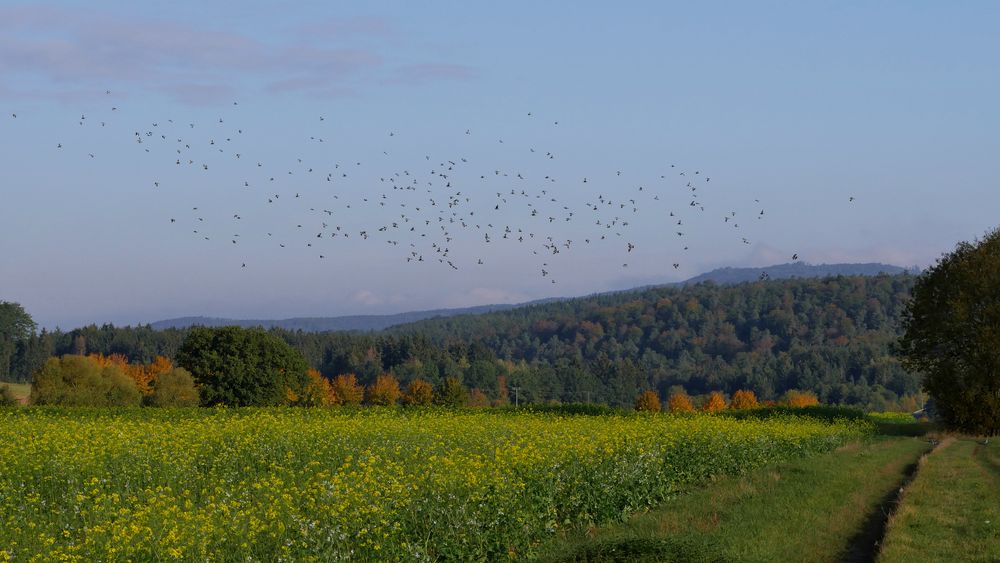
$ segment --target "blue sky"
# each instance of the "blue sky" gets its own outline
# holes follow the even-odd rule
[[[608,3],[310,2],[283,3],[119,2],[90,1],[0,4],[0,196],[0,299],[21,302],[43,326],[69,328],[92,322],[137,323],[184,315],[266,318],[376,313],[566,296],[678,280],[718,266],[757,266],[790,261],[793,254],[808,262],[873,261],[924,266],[955,245],[997,225],[1000,79],[996,70],[1000,8],[992,2],[800,2]],[[391,180],[417,182],[417,190],[393,190]]]

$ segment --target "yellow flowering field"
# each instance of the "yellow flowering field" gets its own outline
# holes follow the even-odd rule
[[[651,505],[714,474],[744,472],[767,463],[828,450],[872,432],[864,421],[828,423],[804,418],[737,420],[709,415],[581,416],[487,411],[288,409],[0,409],[0,561],[68,560],[331,561],[467,561],[530,558],[558,529],[612,520]]]

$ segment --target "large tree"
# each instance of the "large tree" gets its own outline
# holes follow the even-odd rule
[[[247,329],[232,326],[220,328],[195,328],[191,330],[177,354],[177,364],[190,372],[198,384],[202,403],[206,405],[257,406],[286,404],[303,391],[308,384],[307,365],[301,354],[281,339],[260,329]]]
[[[32,318],[19,303],[0,301],[0,381],[11,380],[11,366],[19,345],[34,336],[36,325]]]
[[[1000,435],[1000,229],[995,229],[974,242],[961,242],[952,253],[945,255],[916,281],[912,300],[904,313],[903,322],[905,333],[900,341],[905,365],[924,374],[923,387],[935,401],[938,416],[948,428],[974,434]]]

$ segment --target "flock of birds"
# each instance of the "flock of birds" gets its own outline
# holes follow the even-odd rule
[[[624,170],[611,167],[599,177],[566,178],[547,168],[558,159],[556,148],[535,146],[527,141],[494,137],[469,129],[454,132],[460,148],[473,137],[486,137],[495,149],[463,152],[461,148],[448,156],[410,155],[410,166],[393,157],[402,132],[385,131],[385,149],[366,160],[334,158],[317,154],[333,132],[325,116],[316,116],[311,133],[300,138],[312,148],[287,162],[274,162],[252,153],[255,148],[239,119],[238,101],[213,123],[165,119],[126,126],[115,119],[123,113],[106,90],[109,102],[101,112],[79,115],[78,126],[107,127],[113,123],[128,134],[130,145],[150,158],[142,169],[150,175],[143,181],[151,190],[168,190],[177,169],[203,175],[221,169],[225,177],[209,176],[192,180],[211,187],[241,190],[240,197],[226,198],[233,206],[225,217],[212,216],[193,204],[187,214],[164,217],[170,224],[205,242],[221,241],[237,251],[239,268],[253,267],[253,244],[246,244],[251,230],[261,242],[283,249],[303,248],[320,260],[337,257],[337,252],[360,250],[335,247],[336,241],[391,245],[408,264],[432,263],[454,271],[486,264],[501,245],[535,261],[538,275],[556,284],[553,263],[564,255],[601,244],[619,248],[620,261],[608,266],[626,268],[639,245],[665,245],[673,238],[680,257],[691,248],[690,224],[694,214],[715,214],[719,228],[731,229],[733,243],[751,245],[741,224],[766,218],[760,199],[753,199],[751,210],[707,208],[703,196],[713,185],[708,173],[663,163],[661,173],[643,182]],[[276,208],[274,225],[248,221],[239,206]],[[657,226],[654,240],[643,240],[631,227],[643,215]],[[534,127],[559,128],[559,121],[525,114]],[[510,156],[489,163],[471,156],[470,152]],[[53,150],[68,151],[66,142],[56,141]],[[87,157],[96,159],[97,148],[86,148]],[[674,269],[681,268],[681,257],[669,262]]]

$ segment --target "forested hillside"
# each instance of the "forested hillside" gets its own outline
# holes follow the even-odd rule
[[[899,319],[915,278],[906,274],[769,281],[721,286],[709,283],[680,287],[665,287],[567,300],[484,314],[427,320],[376,333],[273,331],[301,351],[309,363],[328,377],[354,372],[365,385],[381,373],[391,372],[404,383],[419,376],[435,384],[451,375],[495,398],[506,395],[524,401],[582,401],[631,406],[641,391],[655,388],[663,397],[676,385],[695,395],[715,390],[731,393],[742,388],[753,389],[761,399],[776,398],[789,389],[813,389],[823,402],[875,407],[911,407],[919,390],[919,377],[904,371],[891,352],[899,333]],[[124,354],[132,361],[149,362],[157,355],[174,356],[187,331],[104,326],[37,335],[23,346],[30,353],[16,372],[24,380],[35,363],[51,354],[82,353]]]
[[[871,277],[837,277],[821,279],[773,281],[724,286],[709,283],[680,288],[662,288],[567,301],[485,315],[423,321],[393,330],[396,335],[419,335],[441,345],[460,342],[475,349],[485,348],[505,359],[528,362],[542,375],[537,385],[568,400],[593,398],[622,406],[633,400],[637,389],[654,388],[664,394],[672,385],[681,385],[693,395],[719,389],[729,392],[742,388],[754,389],[761,397],[772,398],[789,389],[811,389],[825,402],[854,404],[876,407],[919,392],[919,378],[904,371],[891,352],[899,333],[899,320],[915,278],[905,275]]]

